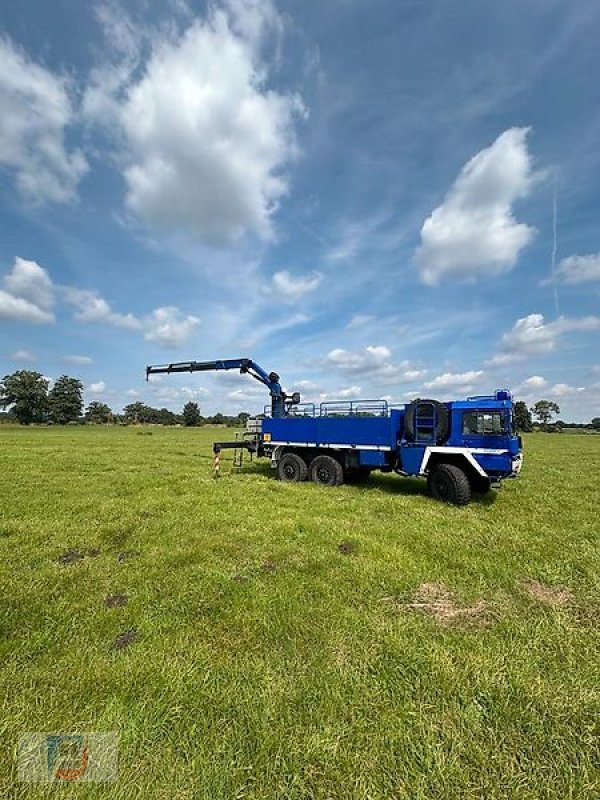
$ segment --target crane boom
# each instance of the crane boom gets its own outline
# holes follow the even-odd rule
[[[249,374],[268,388],[271,396],[272,416],[277,417],[285,416],[286,410],[286,401],[290,402],[281,388],[279,375],[274,372],[268,372],[250,358],[237,358],[208,361],[189,361],[158,365],[150,365],[146,367],[146,380],[152,374],[164,374],[239,369],[241,374]],[[299,396],[293,395],[293,402],[299,402]]]

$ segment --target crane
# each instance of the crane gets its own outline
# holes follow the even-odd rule
[[[146,377],[147,381],[150,375],[161,374],[182,373],[204,371],[215,371],[239,369],[240,374],[248,374],[263,384],[268,388],[271,399],[271,417],[276,418],[286,417],[290,406],[300,403],[300,396],[298,392],[288,395],[281,388],[280,377],[275,371],[268,372],[253,360],[249,358],[236,358],[208,361],[188,361],[159,365],[150,365],[146,367]]]

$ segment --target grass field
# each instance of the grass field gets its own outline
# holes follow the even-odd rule
[[[0,429],[1,718],[0,797],[206,798],[212,800],[243,798],[537,798],[591,798],[599,796],[599,716],[600,436],[528,436],[523,476],[495,495],[460,509],[429,500],[420,481],[377,475],[366,485],[325,489],[309,484],[280,484],[263,461],[235,471],[225,459],[222,479],[213,480],[210,442],[224,433],[211,430],[111,428]],[[121,740],[118,782],[67,787],[17,783],[17,741],[24,731],[117,731]],[[108,608],[106,596],[127,595],[127,604]],[[118,636],[134,630],[129,646],[114,646]]]

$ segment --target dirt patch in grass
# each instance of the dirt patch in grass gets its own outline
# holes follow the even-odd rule
[[[277,565],[273,562],[274,561],[268,560],[263,563],[261,567],[261,571],[265,573],[271,573],[276,571],[277,569]]]
[[[125,649],[135,642],[138,638],[138,633],[136,629],[131,629],[116,637],[113,643],[113,650],[121,650]]]
[[[533,579],[529,579],[521,582],[521,588],[533,599],[546,604],[556,606],[566,606],[572,604],[575,598],[571,590],[564,586],[560,585],[551,586]]]
[[[76,548],[70,548],[60,555],[58,559],[58,563],[65,565],[75,563],[81,560],[85,557],[83,552]]]
[[[439,624],[447,627],[457,625],[483,627],[492,623],[495,618],[487,603],[483,599],[470,606],[461,605],[457,602],[453,592],[441,583],[422,583],[417,589],[411,599],[399,602],[402,609],[423,614],[432,618]]]
[[[235,574],[232,579],[236,582],[244,582],[249,581],[250,577],[249,575],[241,574]]]
[[[120,563],[127,561],[140,556],[141,552],[137,550],[129,550],[118,553],[117,558]]]
[[[347,541],[342,541],[338,546],[338,551],[342,554],[348,555],[353,553],[357,551],[357,545],[355,542]]]
[[[82,560],[87,557],[98,557],[101,553],[100,548],[93,547],[91,548],[82,549],[76,548],[70,548],[60,555],[57,562],[64,565],[75,563]]]
[[[109,595],[105,597],[105,605],[109,608],[113,608],[122,607],[128,604],[128,596],[123,594],[116,594],[114,595]]]

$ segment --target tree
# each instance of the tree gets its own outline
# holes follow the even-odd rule
[[[596,417],[591,420],[591,425],[594,430],[600,431],[600,417]]]
[[[22,424],[26,425],[37,422],[43,422],[48,408],[48,392],[49,380],[45,378],[38,372],[24,370],[20,370],[4,377],[0,383],[0,407],[12,406],[11,411],[15,418]]]
[[[183,406],[183,415],[184,425],[188,427],[198,426],[201,420],[201,416],[197,402],[189,401]]]
[[[553,415],[560,413],[560,408],[556,402],[547,400],[540,400],[531,408],[531,412],[540,422],[545,431],[547,428],[548,424],[551,420]]]
[[[83,401],[82,397],[83,385],[78,379],[63,375],[58,378],[48,394],[50,418],[55,424],[65,424],[71,421],[77,420],[81,415],[83,407]]]
[[[514,415],[516,430],[522,432],[531,432],[533,428],[531,413],[524,401],[516,401],[514,408]]]
[[[151,414],[152,410],[146,405],[140,401],[124,406],[123,412],[125,418],[128,423],[147,423],[151,421]]]
[[[91,423],[106,424],[110,422],[113,417],[113,413],[110,407],[105,403],[98,401],[92,401],[88,406],[85,413],[86,420]]]

